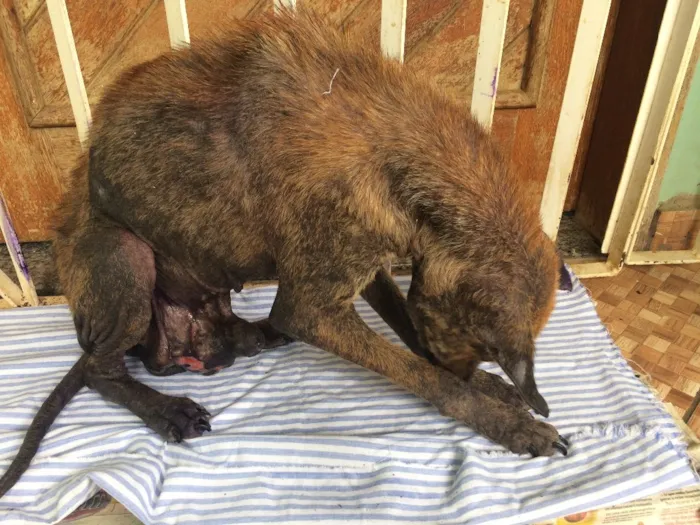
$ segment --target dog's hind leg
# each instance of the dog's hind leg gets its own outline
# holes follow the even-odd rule
[[[71,307],[80,345],[89,355],[84,367],[85,383],[106,398],[129,409],[164,438],[175,441],[198,436],[210,429],[207,411],[187,398],[166,396],[137,381],[128,375],[124,360],[125,353],[141,341],[149,326],[152,315],[152,300],[156,278],[154,255],[150,247],[133,234],[103,218],[92,215],[70,232],[59,233],[56,243],[57,264],[66,296]]]
[[[413,353],[426,359],[435,366],[440,366],[437,360],[421,341],[408,312],[406,300],[391,276],[383,267],[377,273],[375,277],[365,289],[361,295],[399,337]],[[529,407],[519,394],[516,388],[497,375],[478,369],[473,374],[470,380],[472,386],[488,396],[513,406],[527,410]]]

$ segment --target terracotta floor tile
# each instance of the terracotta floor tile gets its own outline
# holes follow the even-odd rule
[[[682,376],[674,383],[673,388],[682,392],[688,395],[693,396],[697,393],[700,388],[700,383],[696,381],[691,380]]]
[[[622,299],[626,297],[632,290],[633,286],[626,286],[619,284],[611,284],[606,291],[611,294]],[[640,285],[643,286],[645,285]]]
[[[693,314],[697,306],[697,303],[681,297],[678,297],[671,306],[671,308],[682,313]]]
[[[601,320],[604,321],[611,315],[615,308],[616,307],[606,303],[600,302],[596,305],[596,309]]]
[[[700,383],[700,368],[694,366],[689,364],[688,364],[680,371],[680,375],[687,378],[695,381]]]
[[[622,335],[618,336],[615,342],[617,345],[625,355],[630,355],[641,345],[636,341],[625,336],[623,331]],[[671,356],[675,357],[679,357],[679,355],[675,353],[671,354]],[[681,348],[685,352],[689,352],[686,350]],[[688,359],[683,362],[687,363]]]
[[[671,305],[676,300],[677,296],[663,291],[658,291],[653,295],[653,299],[658,301],[666,305]]]
[[[692,402],[693,397],[685,393],[675,389],[672,389],[665,397],[664,401],[668,402],[681,409],[682,413],[683,412],[688,409]]]
[[[627,302],[624,299],[614,310],[611,315],[611,319],[619,319],[624,321],[629,324],[636,318],[638,317],[638,312],[641,311],[641,308],[637,309],[633,307],[630,307],[631,303]]]
[[[635,359],[639,357],[650,363],[654,365],[659,362],[661,358],[664,354],[646,346],[641,345],[633,353],[633,358]]]
[[[661,324],[663,321],[663,316],[649,310],[645,308],[641,308],[637,314],[637,317],[648,321],[654,324]]]
[[[663,400],[669,394],[673,387],[657,380],[653,378],[649,381],[658,393],[659,398]]]
[[[612,306],[617,307],[623,299],[623,297],[619,297],[613,294],[608,290],[607,290],[599,295],[599,300]],[[671,302],[667,304],[672,304]]]
[[[684,324],[680,330],[680,334],[686,335],[695,339],[700,339],[700,328],[697,327],[690,324]]]
[[[663,283],[661,279],[655,277],[649,274],[642,274],[642,277],[640,278],[640,282],[651,287],[656,290],[660,288]]]
[[[691,301],[697,305],[700,304],[700,294],[696,291],[687,290],[683,290],[680,295],[681,298]]]
[[[654,298],[652,298],[649,302],[644,308],[655,313],[658,313],[662,307],[667,305],[665,305]]]
[[[672,274],[687,280],[691,280],[697,272],[683,266],[679,266],[672,269]]]
[[[672,266],[663,265],[631,268],[625,268],[615,277],[581,281],[587,286],[591,283],[590,290],[591,296],[595,297],[596,310],[623,354],[638,373],[651,376],[651,383],[656,389],[660,397],[683,411],[689,406],[695,394],[700,388],[700,264],[696,265]],[[700,409],[699,414],[691,422],[700,430]]]
[[[670,275],[664,282],[660,288],[660,292],[661,291],[668,293],[674,296],[679,296],[682,291],[688,287],[689,281],[673,275]]]
[[[685,325],[693,313],[684,312],[680,310],[674,308],[673,305],[662,305],[659,310],[659,315],[671,317],[681,320]]]
[[[671,274],[671,270],[664,266],[658,266],[648,266],[647,274],[652,276],[662,281],[668,278]]]
[[[616,308],[620,310],[630,314],[636,316],[643,310],[643,305],[639,302],[634,302],[628,299],[623,299]],[[649,314],[656,316],[659,315],[652,312],[649,312]],[[644,304],[648,303],[647,300]]]
[[[629,293],[627,294],[626,299],[632,302],[641,306],[646,306],[653,297],[657,293],[657,289],[649,286],[642,283],[637,283]]]
[[[678,332],[663,325],[655,325],[651,333],[656,336],[672,343],[675,342],[678,336]]]
[[[700,340],[691,337],[683,334],[680,334],[674,343],[694,352],[696,352],[700,347]]]
[[[635,327],[630,325],[623,331],[620,337],[625,337],[634,341],[640,344],[642,344],[646,338],[649,334]]]
[[[656,379],[664,383],[672,386],[675,383],[679,376],[679,374],[662,367],[657,364],[650,372],[651,376]]]
[[[674,373],[678,374],[682,371],[688,366],[687,362],[678,357],[664,354],[658,362],[658,366],[662,367]]]
[[[672,343],[666,351],[665,354],[680,358],[684,360],[688,364],[695,355],[695,353],[691,351]],[[629,339],[630,338],[624,338]]]
[[[649,347],[655,350],[663,353],[667,350],[671,343],[656,336],[652,334],[647,337],[644,343],[644,345]]]
[[[633,328],[647,335],[651,334],[655,326],[655,325],[643,319],[637,317],[637,318],[633,319],[628,328]]]
[[[692,314],[688,320],[688,323],[693,326],[700,328],[700,315],[694,314]]]

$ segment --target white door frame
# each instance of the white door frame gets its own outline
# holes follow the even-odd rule
[[[668,0],[665,10],[651,66],[613,209],[604,239],[603,252],[608,255],[606,261],[574,263],[571,267],[579,277],[599,277],[617,274],[624,264],[643,264],[683,262],[697,262],[697,242],[695,249],[682,252],[634,252],[633,247],[648,200],[650,189],[656,177],[662,176],[655,161],[666,144],[671,121],[678,107],[679,96],[687,73],[700,26],[700,0]],[[579,131],[572,155],[569,150],[563,168],[550,163],[541,210],[545,230],[555,239],[564,208],[564,202],[578,142]],[[557,131],[561,128],[580,126],[563,107]],[[567,91],[581,85],[570,70]],[[562,148],[571,149],[571,141],[563,143]]]

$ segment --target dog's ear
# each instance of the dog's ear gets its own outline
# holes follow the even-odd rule
[[[573,284],[571,276],[568,271],[563,261],[560,258],[559,269],[559,290],[570,292],[573,288]]]
[[[525,402],[529,405],[539,414],[548,417],[549,413],[549,409],[546,400],[542,397],[537,388],[534,377],[534,364],[532,359],[526,353],[515,350],[504,351],[499,349],[495,358],[505,373],[511,380]]]

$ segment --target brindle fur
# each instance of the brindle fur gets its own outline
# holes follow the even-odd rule
[[[107,398],[121,404],[143,419],[146,424],[168,440],[177,442],[200,435],[211,428],[208,422],[210,415],[204,408],[186,398],[163,395],[129,377],[122,360],[105,360],[107,366],[101,366],[101,352],[136,355],[140,358],[149,372],[155,375],[171,375],[189,370],[211,375],[233,364],[237,356],[256,355],[261,349],[283,345],[291,340],[271,328],[266,320],[250,323],[234,315],[231,309],[230,292],[206,289],[181,274],[178,266],[155,254],[147,244],[91,208],[87,196],[87,163],[84,157],[73,172],[73,189],[64,201],[60,215],[62,219],[54,243],[58,272],[74,315],[79,344],[85,352],[46,400],[30,425],[19,452],[0,481],[0,498],[12,487],[29,465],[49,427],[71,398],[86,384],[96,389]],[[232,287],[240,291],[242,284],[232,278]]]
[[[302,8],[237,23],[225,36],[197,43],[128,70],[107,89],[93,116],[88,177],[78,170],[57,245],[59,273],[78,327],[89,352],[82,367],[86,383],[109,399],[129,407],[156,429],[163,413],[183,403],[154,392],[126,375],[122,356],[148,332],[154,286],[162,285],[188,305],[194,297],[223,293],[245,281],[279,278],[279,287],[266,328],[276,340],[283,336],[310,343],[376,372],[432,403],[442,414],[464,422],[478,432],[518,454],[549,455],[567,448],[554,427],[531,417],[522,400],[546,416],[549,409],[534,385],[534,341],[553,309],[556,288],[571,285],[550,239],[542,231],[537,206],[527,198],[520,179],[511,173],[489,135],[472,119],[468,109],[454,102],[417,73],[383,58],[379,51],[343,33]],[[92,230],[118,238],[116,251],[76,267],[70,232]],[[361,293],[414,352],[407,352],[370,330],[354,310],[353,301]],[[382,266],[394,256],[413,258],[413,281],[405,299]],[[516,387],[477,369],[479,361],[497,360]]]

